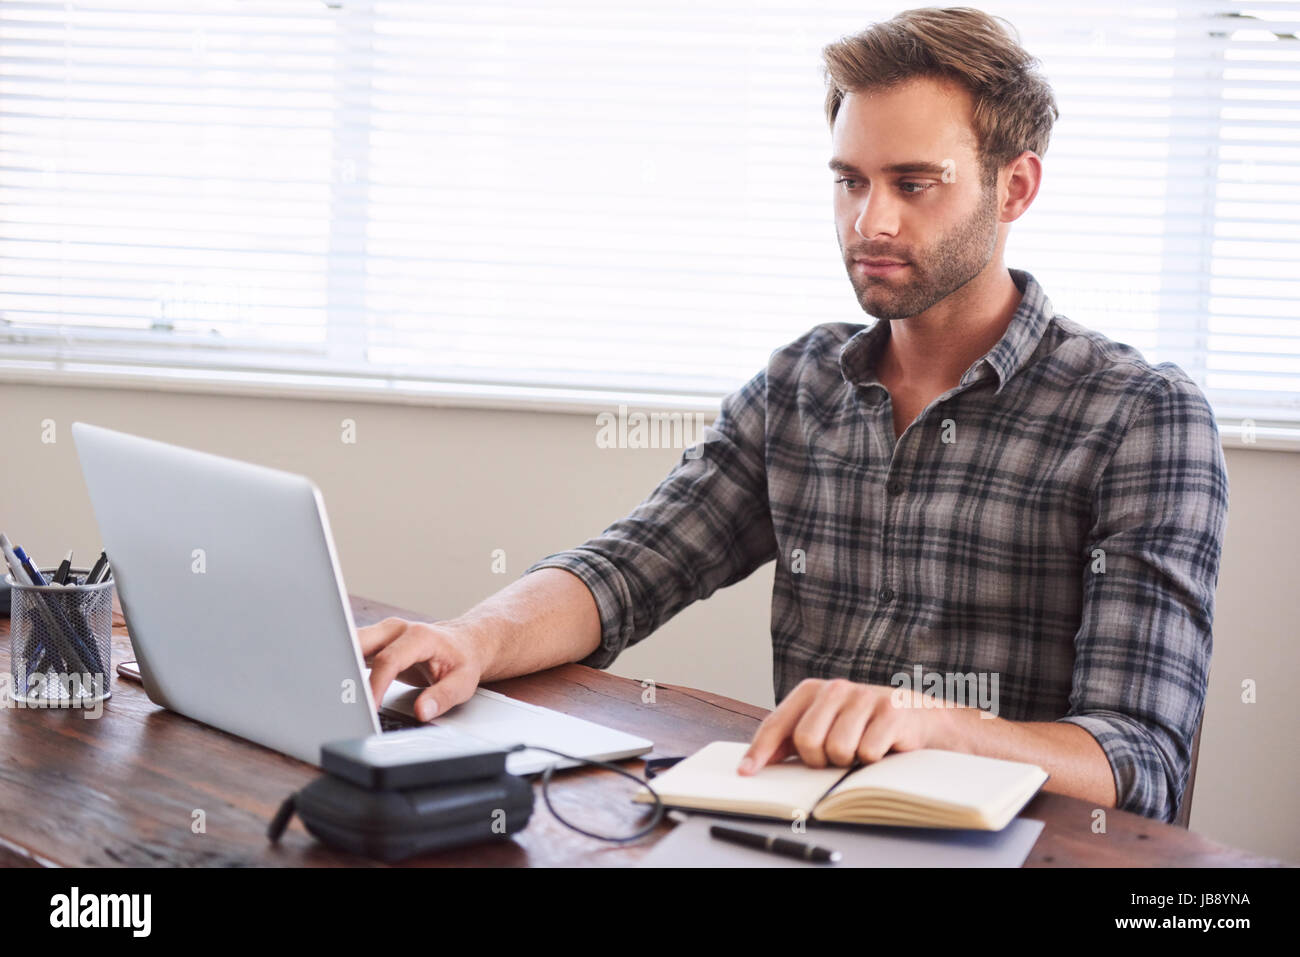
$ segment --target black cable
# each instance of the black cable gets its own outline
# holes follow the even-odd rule
[[[652,832],[662,820],[665,808],[661,798],[649,783],[623,768],[610,763],[570,755],[547,747],[520,744],[508,749],[512,752],[526,750],[544,751],[582,764],[605,768],[630,779],[643,786],[654,799],[654,809],[649,822],[640,830],[629,836],[615,837],[597,834],[579,827],[566,820],[555,810],[549,795],[550,778],[555,769],[555,764],[548,765],[542,775],[542,796],[549,811],[563,825],[576,832],[597,840],[613,843],[628,843],[639,840]]]

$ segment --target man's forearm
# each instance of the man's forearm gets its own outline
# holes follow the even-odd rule
[[[991,757],[1037,764],[1050,775],[1045,790],[1081,798],[1102,807],[1115,807],[1117,798],[1113,772],[1102,748],[1088,731],[1074,724],[1057,722],[1015,722],[1000,718],[981,717],[981,711],[973,708],[950,708],[935,712],[950,720],[943,721],[944,730],[936,747]]]
[[[543,568],[526,575],[484,600],[459,617],[441,624],[467,629],[482,652],[483,682],[530,673],[584,658],[600,645],[601,624],[597,607],[589,589],[577,576],[558,568]]]

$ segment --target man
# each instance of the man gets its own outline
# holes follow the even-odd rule
[[[834,221],[849,280],[872,325],[824,324],[772,354],[767,367],[726,400],[711,431],[636,510],[584,545],[549,557],[459,619],[431,624],[392,619],[360,631],[377,700],[395,677],[427,685],[416,706],[426,720],[468,698],[477,684],[573,661],[604,667],[687,605],[777,560],[771,622],[778,707],[761,725],[738,772],[746,774],[793,754],[815,767],[876,760],[888,752],[933,747],[1036,763],[1050,773],[1048,789],[1171,821],[1180,807],[1208,677],[1214,597],[1227,502],[1226,473],[1213,415],[1202,393],[1176,365],[1149,366],[1135,351],[1056,315],[1035,278],[1002,263],[1008,230],[1037,196],[1056,105],[1032,58],[991,18],[975,10],[912,10],[826,48]],[[939,675],[946,690],[968,681],[996,693],[995,707],[936,707],[935,687],[912,687],[911,675]]]

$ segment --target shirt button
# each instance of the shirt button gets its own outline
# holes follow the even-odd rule
[[[896,496],[901,494],[904,489],[903,483],[898,479],[891,479],[887,485],[887,490],[890,495]]]
[[[887,603],[893,600],[895,593],[891,588],[887,587],[881,589],[878,595],[879,598],[882,603]]]

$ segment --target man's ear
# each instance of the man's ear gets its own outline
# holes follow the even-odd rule
[[[999,221],[1005,223],[1014,222],[1029,208],[1038,193],[1042,175],[1042,163],[1040,158],[1033,150],[1026,150],[1005,167],[999,176],[1002,196],[999,213]]]

